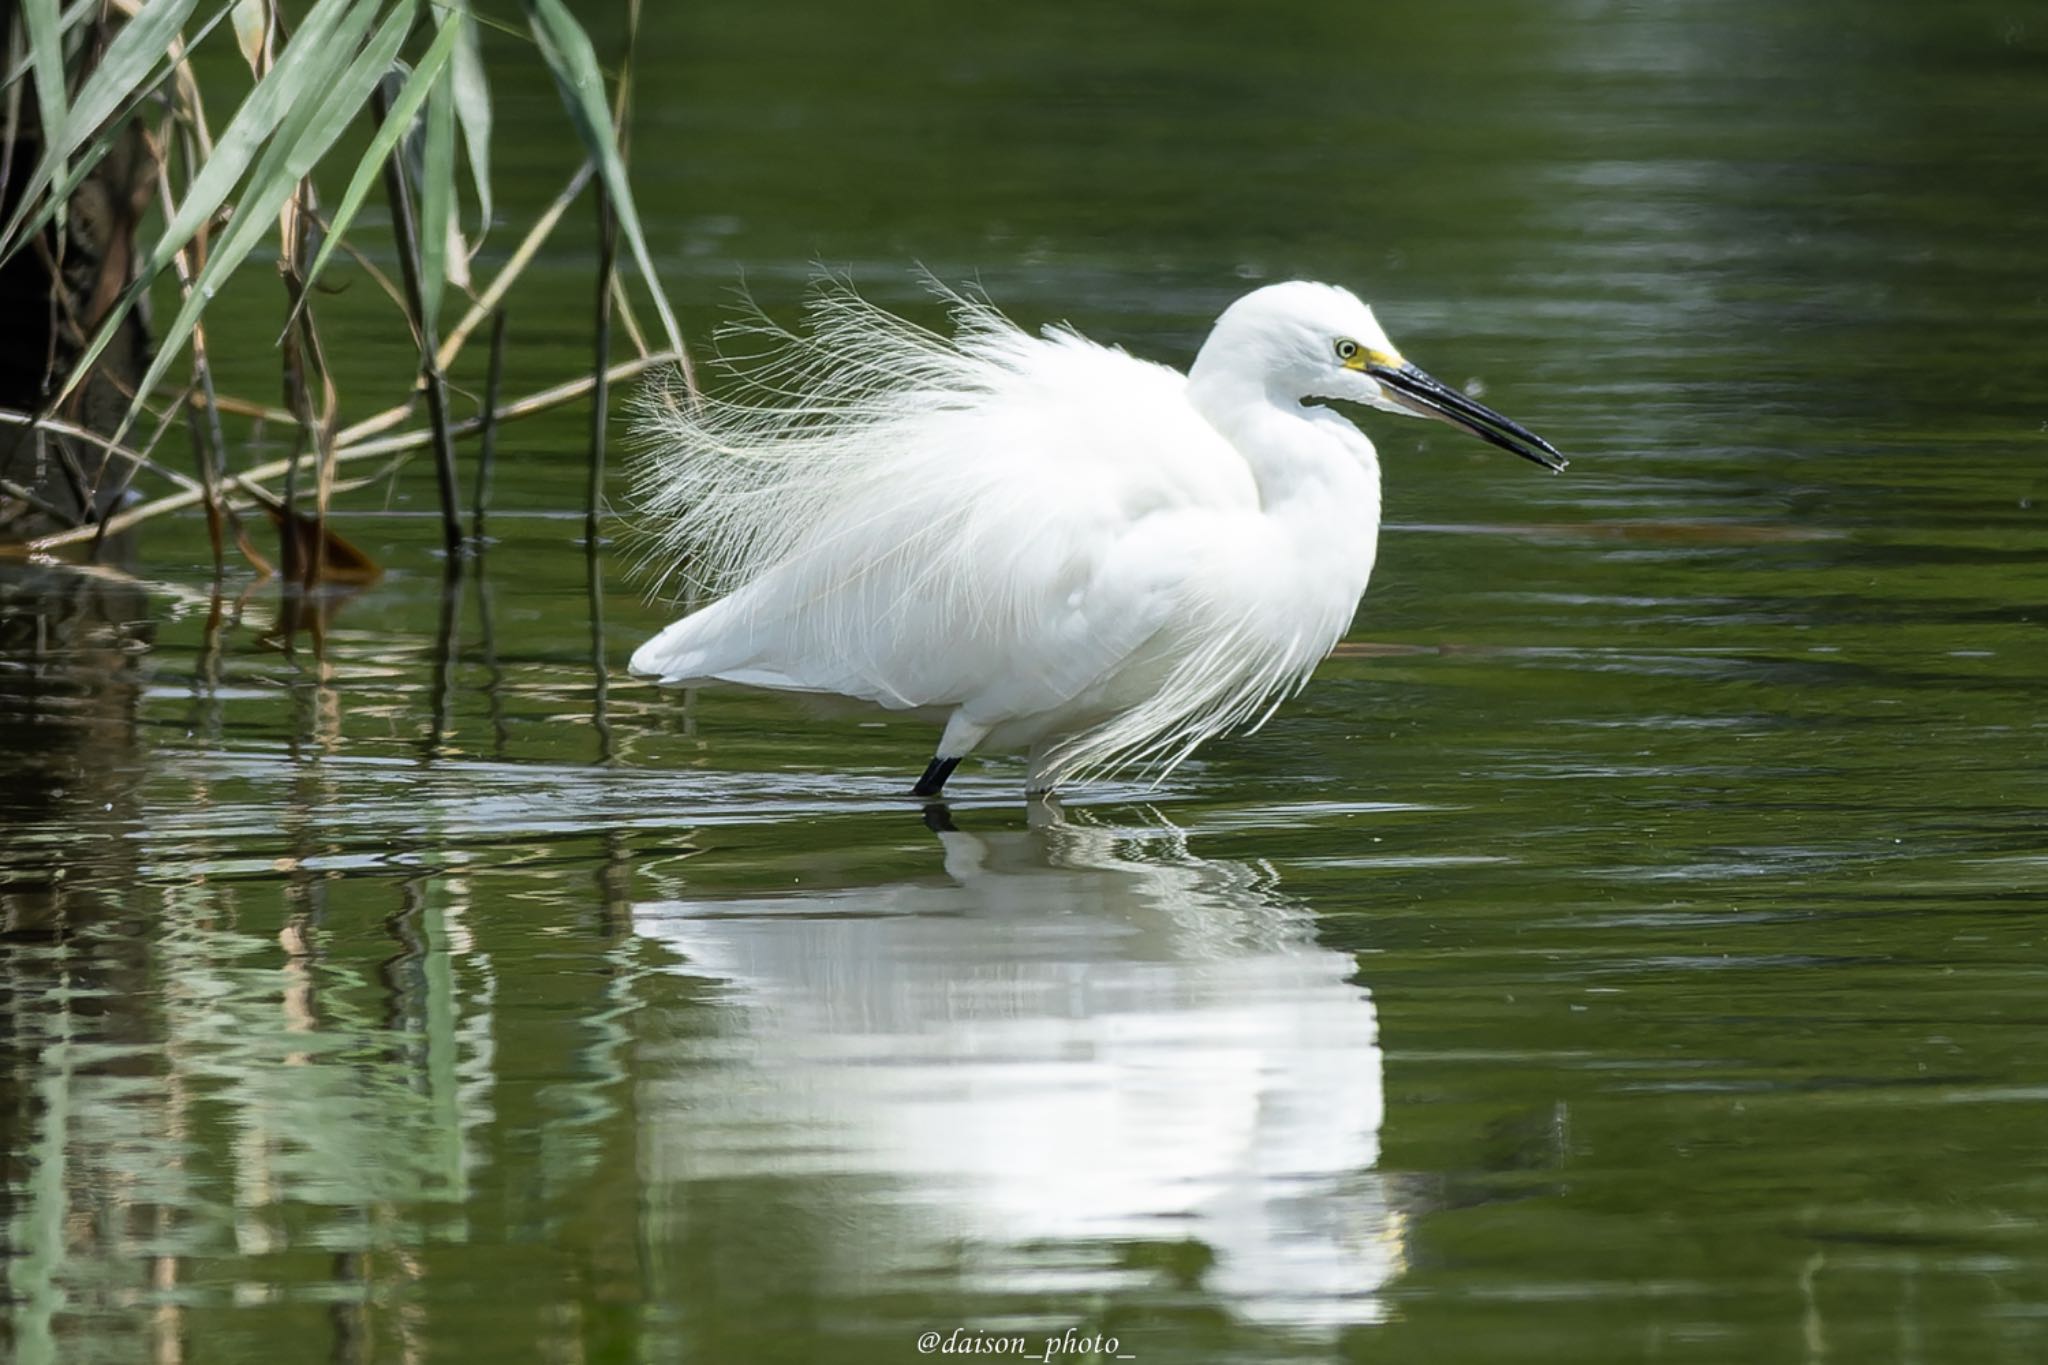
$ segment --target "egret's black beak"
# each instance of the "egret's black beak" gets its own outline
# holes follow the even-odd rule
[[[1370,363],[1364,368],[1392,399],[1415,413],[1447,421],[1494,445],[1554,471],[1562,471],[1569,463],[1554,446],[1519,424],[1436,379],[1408,362],[1393,365]]]

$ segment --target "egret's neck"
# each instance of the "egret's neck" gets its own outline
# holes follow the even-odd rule
[[[1376,453],[1370,440],[1349,422],[1326,408],[1308,406],[1238,372],[1204,366],[1199,358],[1190,378],[1188,394],[1192,405],[1231,443],[1252,470],[1266,515],[1284,524],[1297,551],[1354,596],[1363,591],[1375,558],[1380,514],[1380,476]]]
[[[1305,407],[1293,399],[1277,399],[1261,385],[1248,385],[1235,376],[1204,375],[1198,365],[1187,386],[1190,402],[1239,451],[1260,491],[1260,506],[1277,531],[1287,559],[1272,566],[1272,587],[1297,604],[1317,604],[1315,658],[1343,635],[1371,575],[1380,540],[1380,463],[1366,434],[1326,407]]]

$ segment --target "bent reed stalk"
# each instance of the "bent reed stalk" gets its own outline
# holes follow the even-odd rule
[[[454,439],[463,439],[480,434],[492,425],[517,420],[578,401],[592,393],[597,377],[587,376],[526,396],[486,414],[452,423],[448,431]],[[436,437],[432,429],[417,429],[396,435],[377,437],[335,447],[331,458],[335,466],[386,456],[401,456],[432,447]],[[204,498],[204,487],[183,475],[172,475],[184,485],[183,490],[114,514],[106,519],[107,534],[114,534],[141,523],[197,505]],[[680,353],[664,350],[613,365],[603,375],[607,383],[622,383],[663,366],[680,366]],[[245,490],[282,476],[315,458],[313,452],[305,452],[228,476],[239,487]],[[30,552],[45,553],[93,539],[98,528],[90,524],[40,536],[25,543]],[[0,422],[26,416],[0,411]]]

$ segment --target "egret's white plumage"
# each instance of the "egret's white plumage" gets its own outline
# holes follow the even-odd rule
[[[1304,399],[1346,399],[1396,410],[1422,410],[1405,366],[1366,305],[1339,287],[1297,282],[1261,288],[1226,309],[1187,376],[1057,327],[1026,334],[983,302],[952,296],[954,336],[921,330],[837,288],[816,299],[802,334],[754,327],[774,343],[755,365],[736,367],[737,393],[693,406],[658,390],[642,405],[648,453],[637,495],[664,564],[720,598],[643,644],[630,667],[670,685],[713,680],[854,697],[892,709],[940,709],[947,721],[934,771],[978,747],[1031,750],[1030,788],[1138,765],[1163,775],[1208,737],[1262,719],[1300,685],[1345,632],[1375,562],[1381,485],[1374,445],[1345,419]],[[1549,446],[1442,386],[1433,387],[1523,437]],[[1507,444],[1430,397],[1426,408]]]

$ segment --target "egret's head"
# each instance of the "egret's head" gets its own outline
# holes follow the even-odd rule
[[[1288,400],[1331,399],[1447,421],[1495,445],[1555,470],[1565,467],[1565,458],[1547,441],[1408,363],[1389,339],[1368,306],[1342,287],[1300,281],[1264,286],[1232,303],[1222,314],[1196,362],[1195,380],[1224,371],[1261,384],[1269,394]]]

